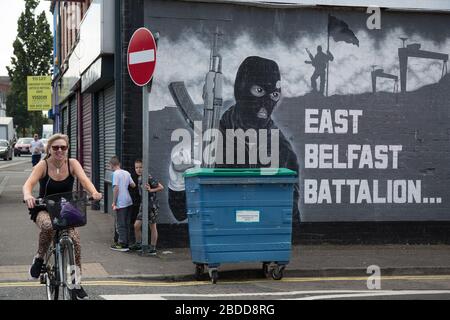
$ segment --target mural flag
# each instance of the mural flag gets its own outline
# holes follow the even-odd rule
[[[348,26],[348,24],[341,20],[333,16],[329,15],[328,24],[328,32],[331,37],[337,42],[342,41],[356,45],[359,47],[359,41],[352,30]]]

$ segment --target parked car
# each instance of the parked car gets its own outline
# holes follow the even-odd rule
[[[14,150],[14,156],[20,156],[23,154],[31,154],[31,143],[33,140],[33,138],[20,138],[15,145]]]
[[[0,140],[0,158],[2,158],[6,161],[14,159],[13,158],[13,149],[9,142],[6,140]]]

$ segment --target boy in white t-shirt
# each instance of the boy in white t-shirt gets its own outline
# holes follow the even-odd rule
[[[128,188],[130,186],[135,189],[136,186],[131,177],[129,172],[121,169],[118,157],[113,156],[109,162],[112,171],[114,171],[112,176],[113,194],[113,199],[112,208],[115,212],[115,228],[118,235],[118,242],[113,244],[111,247],[112,250],[126,252],[124,251],[129,251],[129,227],[131,223],[131,211],[133,203]]]

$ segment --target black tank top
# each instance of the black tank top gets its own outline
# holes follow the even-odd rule
[[[70,171],[70,160],[69,158],[67,163],[68,169],[69,174],[67,178],[61,181],[56,181],[51,178],[48,173],[48,164],[47,160],[45,160],[47,167],[46,174],[44,178],[39,180],[40,186],[39,197],[42,198],[52,195],[62,193],[69,193],[73,191],[73,187],[75,179],[72,175]]]

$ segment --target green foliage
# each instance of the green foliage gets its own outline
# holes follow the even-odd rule
[[[50,69],[52,61],[52,52],[53,40],[49,24],[46,18],[44,11],[37,16],[35,12],[40,0],[25,0],[25,8],[18,20],[17,29],[17,36],[13,44],[14,54],[11,58],[11,66],[7,67],[8,73],[12,84],[10,93],[7,98],[7,114],[14,118],[14,122],[18,127],[18,133],[23,136],[32,134],[35,132],[41,132],[43,124],[47,123],[48,119],[43,117],[42,112],[27,112],[27,76],[33,75],[38,76],[50,75]]]

